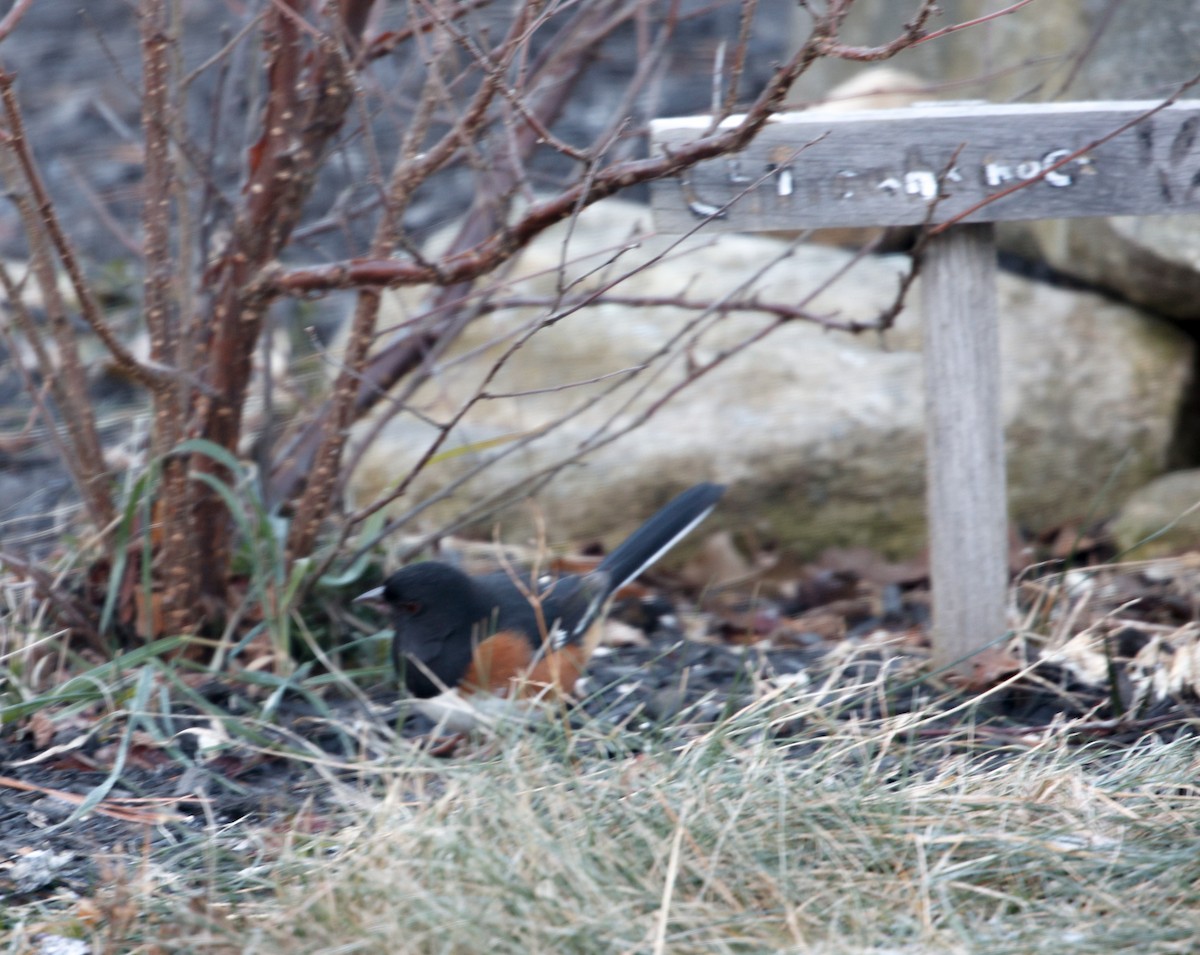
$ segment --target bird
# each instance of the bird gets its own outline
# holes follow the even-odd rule
[[[446,562],[424,561],[408,565],[388,576],[382,585],[358,596],[355,601],[374,605],[389,614],[393,630],[392,655],[396,670],[416,709],[444,729],[456,733],[491,725],[507,715],[527,715],[541,704],[568,699],[600,639],[601,625],[612,597],[662,557],[710,514],[726,489],[722,484],[700,483],[679,494],[618,545],[588,574],[538,577],[506,571],[473,576]]]

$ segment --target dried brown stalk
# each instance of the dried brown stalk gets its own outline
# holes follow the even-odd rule
[[[0,98],[3,102],[8,129],[4,144],[17,162],[9,182],[20,182],[28,191],[36,214],[37,232],[44,232],[67,273],[84,319],[92,330],[101,340],[123,374],[151,389],[167,378],[163,370],[149,368],[138,362],[119,340],[104,318],[102,311],[56,212],[54,204],[46,189],[33,157],[25,131],[23,117],[13,89],[14,76],[0,69]],[[27,220],[25,224],[27,232],[31,224]]]
[[[143,310],[149,335],[151,360],[159,367],[177,367],[180,362],[180,322],[175,292],[174,257],[171,239],[171,210],[173,187],[170,135],[167,125],[172,103],[172,73],[169,51],[177,40],[172,34],[168,6],[155,0],[143,0],[139,9],[143,72],[142,111],[144,162],[142,221],[144,277],[143,284]],[[199,593],[195,571],[198,561],[198,545],[192,530],[187,460],[168,453],[183,439],[187,389],[183,376],[156,389],[154,396],[154,420],[153,453],[163,456],[161,488],[159,494],[159,516],[163,529],[160,556],[165,575],[162,603],[165,626],[172,632],[184,632],[196,623],[194,611]]]
[[[0,173],[8,186],[9,196],[22,220],[30,250],[30,267],[42,294],[56,356],[40,345],[41,333],[23,306],[16,309],[18,323],[27,339],[34,344],[42,376],[48,383],[72,453],[67,462],[91,521],[98,527],[108,526],[115,513],[94,413],[86,389],[86,377],[66,304],[59,288],[54,255],[47,240],[47,219],[53,212],[35,200],[37,191],[30,180],[31,160],[8,74],[0,72],[0,93],[10,128],[0,147]],[[56,421],[46,420],[47,428],[58,429]]]

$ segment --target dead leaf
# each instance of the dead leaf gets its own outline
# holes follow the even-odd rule
[[[722,530],[710,535],[706,538],[697,554],[688,561],[680,572],[681,578],[693,588],[719,587],[750,579],[756,576],[763,569],[747,559],[738,548],[730,531]]]
[[[32,736],[35,747],[39,750],[45,749],[48,744],[53,740],[58,731],[55,721],[43,710],[38,710],[30,716],[27,726]]]
[[[993,687],[1007,677],[1021,670],[1024,664],[1006,647],[992,646],[984,649],[974,654],[960,666],[958,672],[947,676],[950,681],[968,690],[979,691]]]
[[[816,566],[827,571],[853,574],[860,579],[882,586],[890,584],[910,585],[927,579],[929,574],[928,555],[924,554],[902,562],[890,562],[874,550],[863,547],[831,547],[823,551],[816,562]]]

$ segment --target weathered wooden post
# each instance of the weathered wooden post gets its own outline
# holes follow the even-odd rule
[[[941,104],[883,111],[779,114],[743,153],[699,164],[685,179],[654,184],[651,199],[659,232],[680,233],[697,228],[737,232],[793,231],[811,228],[955,223],[930,239],[923,264],[928,471],[928,511],[933,591],[935,664],[969,669],[969,657],[1006,633],[1007,529],[993,221],[1093,216],[1200,212],[1200,103],[1114,102],[1036,105]],[[667,150],[703,136],[711,123],[707,117],[654,120],[651,150]]]

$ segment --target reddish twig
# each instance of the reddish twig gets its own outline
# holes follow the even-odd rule
[[[492,0],[468,0],[449,9],[421,19],[405,27],[389,31],[374,38],[364,46],[360,56],[360,62],[381,58],[391,53],[400,45],[419,35],[428,33],[446,21],[457,20],[474,10],[488,6]]]
[[[1022,8],[1036,1],[1034,0],[1018,0],[1009,6],[1000,10],[984,15],[968,21],[963,21],[929,33],[915,42],[918,44],[937,39],[965,29],[971,28],[996,19],[1014,14]]]
[[[33,0],[16,0],[9,11],[0,22],[0,41],[8,37],[16,27],[25,13],[32,4]]]
[[[10,76],[0,71],[0,93],[10,126],[9,134],[0,147],[0,167],[9,189],[9,195],[21,218],[29,248],[30,268],[40,288],[57,354],[56,362],[42,344],[41,333],[19,299],[11,299],[20,328],[35,350],[43,378],[50,382],[58,415],[67,436],[64,444],[71,449],[66,461],[90,519],[96,527],[107,527],[115,514],[94,409],[87,393],[86,380],[77,337],[58,283],[54,254],[46,237],[55,213],[40,184],[24,134]],[[10,294],[16,289],[6,275],[4,282]]]
[[[858,47],[842,44],[837,40],[836,29],[826,38],[817,45],[820,56],[859,62],[875,62],[892,58],[898,53],[915,45],[928,37],[924,26],[938,10],[935,0],[922,0],[922,5],[912,20],[905,25],[904,32],[886,44],[875,47]],[[835,5],[829,17],[836,27],[847,14],[852,4],[844,1]]]
[[[53,202],[45,186],[29,146],[21,111],[13,89],[14,76],[0,69],[0,93],[9,127],[3,143],[13,154],[20,168],[21,176],[28,188],[36,205],[37,232],[44,230],[67,273],[84,319],[103,343],[121,370],[132,380],[152,389],[168,381],[170,377],[161,369],[152,369],[137,361],[119,340],[105,320],[72,246],[60,222]],[[57,284],[55,280],[55,292],[45,294],[57,296]]]
[[[195,797],[115,797],[102,800],[92,807],[90,811],[121,821],[148,826],[156,826],[168,823],[185,821],[186,817],[169,809],[180,802],[189,801]],[[0,787],[42,794],[74,806],[80,806],[88,798],[87,794],[80,794],[34,784],[12,777],[0,776]]]
[[[699,311],[711,309],[712,302],[692,300],[682,296],[622,295],[607,293],[560,299],[516,296],[490,299],[480,308],[485,313],[515,308],[562,309],[554,312],[553,319],[558,320],[580,308],[596,304],[617,305],[633,309],[650,308],[674,308],[686,311]],[[829,315],[818,314],[802,307],[762,301],[756,297],[746,299],[732,299],[722,303],[723,310],[733,312],[755,312],[771,316],[783,322],[803,321],[819,325],[827,330],[854,334],[880,330],[877,321],[840,321]]]
[[[176,305],[173,252],[171,246],[171,201],[174,175],[170,152],[170,132],[166,125],[171,114],[172,74],[169,53],[177,38],[173,35],[169,5],[161,0],[143,0],[139,9],[142,61],[142,127],[144,147],[144,174],[142,216],[144,273],[143,286],[143,311],[149,335],[151,360],[159,366],[180,366],[180,318]],[[183,439],[188,393],[186,379],[182,376],[154,393],[154,424],[152,453],[164,457],[160,495],[160,519],[166,531],[162,538],[161,562],[164,580],[162,607],[164,624],[170,632],[180,633],[194,627],[199,590],[196,572],[199,550],[190,519],[190,489],[186,461],[166,454]]]

